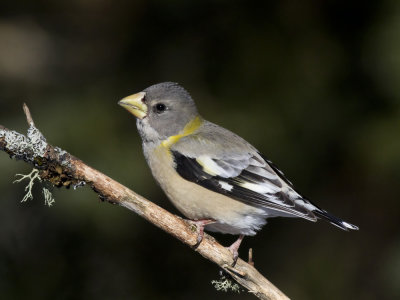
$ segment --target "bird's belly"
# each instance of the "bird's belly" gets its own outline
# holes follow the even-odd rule
[[[208,230],[232,234],[254,235],[266,222],[267,212],[263,209],[250,206],[238,201],[207,189],[195,183],[183,179],[175,170],[172,156],[169,151],[161,146],[153,150],[155,155],[146,155],[147,160],[155,178],[170,200],[179,211],[188,218],[193,220],[206,219],[213,219],[218,223],[206,226]]]

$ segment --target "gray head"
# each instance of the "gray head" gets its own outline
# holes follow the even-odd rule
[[[137,126],[142,139],[148,141],[155,141],[164,140],[169,137],[180,133],[188,123],[196,118],[198,114],[195,104],[188,92],[182,87],[176,83],[169,82],[165,82],[150,86],[141,92],[127,97],[121,100],[119,104],[125,108],[137,118]]]

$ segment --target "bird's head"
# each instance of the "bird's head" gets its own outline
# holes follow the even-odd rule
[[[125,97],[117,103],[126,109],[137,118],[137,126],[142,139],[149,141],[165,140],[167,138],[181,133],[188,124],[198,117],[197,109],[194,102],[188,92],[182,87],[176,83],[169,82],[165,82],[150,86],[141,92]]]

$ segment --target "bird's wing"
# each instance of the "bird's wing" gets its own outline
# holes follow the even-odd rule
[[[232,133],[218,126],[217,132],[214,127],[213,136],[201,133],[186,137],[170,148],[175,162],[175,167],[180,176],[189,181],[194,182],[210,190],[223,194],[252,206],[261,207],[276,211],[276,215],[290,215],[304,218],[316,222],[316,217],[312,211],[317,208],[295,191],[291,183],[285,178],[283,173],[269,161],[265,159],[248,143]]]

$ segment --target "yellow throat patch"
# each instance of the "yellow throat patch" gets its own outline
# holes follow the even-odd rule
[[[178,134],[173,136],[168,137],[167,139],[161,142],[162,146],[169,149],[172,145],[179,141],[180,139],[193,133],[200,127],[203,122],[202,118],[198,116],[197,116],[185,126],[181,133]]]

